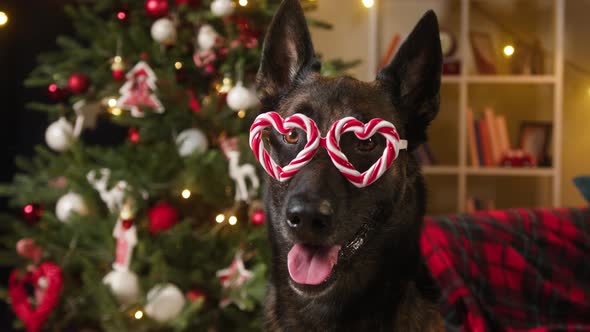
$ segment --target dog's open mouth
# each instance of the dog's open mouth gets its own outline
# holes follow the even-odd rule
[[[307,285],[318,285],[326,280],[330,275],[337,262],[341,246],[337,245],[328,247],[314,246],[310,246],[296,243],[288,253],[288,269],[291,277],[296,283]]]
[[[339,260],[345,260],[349,258],[362,246],[365,241],[369,228],[369,224],[364,224],[358,232],[352,241],[343,246],[339,245],[327,246],[314,246],[297,243],[292,247],[287,256],[287,260],[288,270],[292,280],[301,285],[308,285],[313,286],[321,284],[331,276],[335,267]]]

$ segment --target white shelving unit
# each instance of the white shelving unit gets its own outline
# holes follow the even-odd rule
[[[475,75],[470,72],[472,57],[470,48],[469,33],[471,29],[471,7],[474,2],[482,3],[482,0],[456,0],[460,7],[460,33],[458,37],[459,49],[459,57],[461,61],[461,75],[443,76],[442,85],[451,85],[458,91],[457,114],[457,147],[458,159],[456,165],[447,165],[423,166],[423,172],[428,178],[437,177],[453,177],[456,182],[456,212],[463,212],[465,208],[465,203],[469,193],[469,184],[473,177],[488,177],[493,180],[508,177],[524,179],[550,179],[550,201],[553,206],[559,206],[561,193],[561,159],[563,99],[563,64],[565,0],[552,0],[553,20],[554,45],[548,45],[548,49],[553,50],[549,57],[553,60],[552,73],[547,75]],[[491,87],[506,86],[549,86],[552,91],[552,115],[553,131],[552,135],[553,159],[551,167],[527,168],[472,167],[468,160],[468,143],[466,114],[465,110],[469,107],[469,93],[475,86],[485,84]],[[378,40],[380,21],[387,14],[380,10],[389,1],[409,1],[407,0],[380,0],[375,2],[375,7],[369,11],[369,64],[369,76],[374,77],[377,63],[381,53]],[[430,192],[438,190],[431,186]],[[433,2],[425,1],[425,6]],[[532,2],[545,0],[527,0]],[[536,192],[530,196],[539,196]],[[395,19],[395,16],[387,19]]]

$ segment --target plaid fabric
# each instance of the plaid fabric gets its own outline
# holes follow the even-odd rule
[[[508,331],[513,332],[590,331],[590,209],[514,209],[510,210],[479,212],[474,214],[427,218],[421,240],[422,253],[426,263],[441,290],[441,310],[449,331]]]

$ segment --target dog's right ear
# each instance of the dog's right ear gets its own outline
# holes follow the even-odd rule
[[[297,82],[312,72],[319,71],[320,65],[316,58],[310,35],[301,5],[298,0],[283,0],[270,25],[264,41],[260,66],[257,75],[257,86],[258,94],[263,106],[267,105],[288,92]]]

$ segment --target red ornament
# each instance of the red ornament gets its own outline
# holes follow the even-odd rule
[[[266,220],[264,211],[262,210],[257,210],[253,212],[251,216],[251,220],[252,224],[257,225],[257,226],[260,225],[264,224]]]
[[[28,224],[33,224],[37,223],[40,219],[41,218],[42,210],[43,210],[41,205],[37,203],[26,204],[22,209],[22,214],[23,218],[27,221]]]
[[[32,239],[28,238],[20,239],[16,244],[16,250],[18,254],[22,257],[33,260],[35,264],[41,259],[42,255],[42,248],[37,245]]]
[[[88,77],[84,74],[80,73],[74,73],[69,77],[68,82],[68,87],[70,91],[74,94],[82,94],[86,92],[90,86],[90,81]]]
[[[117,70],[112,70],[112,74],[113,78],[117,81],[122,81],[125,77],[125,72],[123,69],[119,69]]]
[[[192,302],[194,302],[198,300],[203,299],[202,301],[204,302],[206,301],[206,297],[205,293],[198,289],[195,289],[191,290],[186,293],[186,297]]]
[[[56,84],[54,83],[49,85],[47,90],[48,92],[48,96],[52,102],[61,102],[65,100],[69,95],[69,91],[66,89],[60,87]]]
[[[149,210],[148,215],[150,224],[149,229],[152,234],[156,234],[171,228],[178,223],[178,214],[175,208],[169,204],[165,202],[159,202],[153,207]]]
[[[122,221],[122,225],[123,229],[127,230],[131,228],[133,225],[134,220],[132,219],[125,219],[123,220]]]
[[[201,108],[201,105],[194,92],[195,91],[189,90],[188,89],[189,99],[189,106],[194,113],[196,113],[200,112]]]
[[[205,66],[205,70],[204,70],[207,75],[211,75],[215,73],[216,69],[214,65],[210,64],[209,64]]]
[[[45,262],[31,272],[23,273],[17,269],[13,270],[9,278],[9,284],[8,289],[11,305],[15,313],[23,322],[28,332],[37,332],[41,331],[43,325],[46,320],[58,303],[63,284],[63,280],[61,268],[53,263],[49,262]],[[28,298],[26,287],[27,284],[32,285],[35,291],[35,296],[37,303],[36,307],[33,307]]]
[[[169,9],[168,1],[166,0],[146,0],[145,4],[145,8],[147,15],[154,19],[162,17],[168,15]]]
[[[140,139],[140,135],[138,130],[139,129],[131,127],[133,128],[129,128],[128,135],[129,140],[134,143],[138,143]]]

